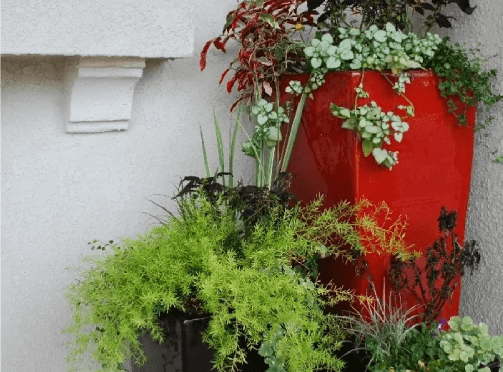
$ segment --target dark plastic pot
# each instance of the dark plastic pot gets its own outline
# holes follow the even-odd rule
[[[164,343],[160,345],[153,341],[150,336],[142,336],[140,340],[147,357],[147,361],[142,367],[134,366],[132,372],[208,372],[212,371],[214,350],[209,347],[202,339],[202,334],[207,328],[210,317],[196,318],[186,318],[178,316],[176,317],[165,317],[160,320],[160,324],[165,332],[165,339]],[[247,354],[247,363],[240,368],[240,372],[262,372],[267,370],[267,366],[262,358],[255,349]]]
[[[213,350],[206,344],[202,340],[202,334],[206,328],[210,319],[209,317],[190,319],[179,317],[165,317],[160,320],[160,324],[165,332],[165,339],[164,343],[160,345],[153,341],[150,336],[142,336],[140,340],[147,357],[146,363],[142,367],[134,366],[132,372],[208,372],[212,369]]]

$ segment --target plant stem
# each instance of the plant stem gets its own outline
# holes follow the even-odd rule
[[[299,101],[296,111],[292,126],[291,132],[288,141],[286,149],[285,156],[281,165],[281,172],[285,172],[288,166],[289,161],[297,133],[301,120],[302,115],[307,96],[307,94],[304,90]]]
[[[268,156],[267,177],[267,183],[266,185],[270,191],[271,187],[272,189],[273,167],[274,169],[275,152],[276,146],[274,147],[270,147],[268,150]]]

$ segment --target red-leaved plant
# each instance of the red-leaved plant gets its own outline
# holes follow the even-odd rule
[[[239,3],[237,9],[229,12],[222,35],[208,41],[201,52],[200,57],[200,69],[204,71],[208,51],[212,45],[217,49],[225,53],[228,41],[233,40],[239,43],[239,49],[236,57],[222,74],[219,83],[221,84],[230,70],[234,70],[234,75],[228,80],[226,88],[230,94],[233,88],[237,84],[238,99],[231,105],[231,112],[240,101],[254,98],[258,100],[264,95],[271,96],[274,88],[278,92],[278,79],[285,72],[299,67],[304,58],[302,49],[304,45],[292,35],[303,30],[305,26],[315,26],[314,19],[315,11],[300,11],[299,6],[307,0],[269,0],[267,1],[244,1]]]

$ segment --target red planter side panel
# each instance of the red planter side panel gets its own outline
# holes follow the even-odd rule
[[[295,175],[291,191],[301,200],[308,202],[320,194],[325,195],[325,206],[332,206],[343,200],[354,201],[366,199],[376,203],[385,201],[396,216],[406,216],[408,224],[406,242],[414,245],[416,250],[424,251],[440,236],[437,220],[443,205],[449,210],[458,210],[458,239],[463,242],[471,176],[474,134],[475,109],[470,109],[468,117],[469,126],[459,126],[455,117],[448,112],[446,103],[438,88],[438,79],[432,72],[414,71],[410,73],[411,83],[406,85],[406,96],[414,103],[416,116],[403,120],[409,122],[410,130],[404,134],[401,144],[392,140],[391,151],[398,151],[399,163],[391,170],[377,164],[372,156],[364,157],[360,142],[354,132],[341,127],[342,120],[333,116],[329,110],[330,102],[353,109],[355,102],[355,88],[360,84],[362,77],[360,72],[337,72],[327,74],[325,84],[314,92],[314,101],[308,98],[290,162],[289,171]],[[369,99],[358,99],[358,106],[374,101],[386,111],[393,111],[400,115],[397,105],[408,105],[407,101],[394,92],[391,85],[380,72],[372,71],[364,73],[362,88],[370,94]],[[367,282],[355,277],[353,268],[330,259],[322,263],[320,278],[325,282],[330,281],[348,286],[362,295],[368,289]],[[383,281],[388,269],[389,257],[369,254],[368,259],[371,273],[378,292],[382,291]],[[459,285],[452,302],[443,311],[442,318],[457,314],[459,301]],[[288,79],[306,81],[307,76],[299,75]],[[389,75],[389,80],[397,79]],[[392,287],[387,283],[387,291]]]

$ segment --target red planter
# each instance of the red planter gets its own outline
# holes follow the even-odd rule
[[[398,151],[399,164],[391,170],[377,164],[372,156],[364,157],[360,141],[354,132],[341,127],[342,121],[331,114],[329,108],[331,101],[337,105],[352,108],[355,102],[355,89],[361,82],[361,72],[335,72],[327,74],[326,81],[314,94],[314,99],[307,100],[288,170],[294,174],[291,191],[301,200],[310,201],[320,194],[324,195],[326,206],[332,206],[343,200],[356,201],[364,198],[374,202],[385,201],[396,215],[406,216],[408,223],[406,242],[415,245],[415,249],[425,251],[439,236],[437,219],[442,206],[458,212],[458,237],[463,242],[471,176],[474,137],[472,128],[475,122],[475,109],[470,109],[468,116],[469,126],[459,126],[455,117],[448,112],[446,103],[438,88],[438,79],[433,73],[424,71],[412,71],[411,83],[406,85],[406,95],[415,105],[415,116],[406,120],[411,127],[399,144],[392,139],[391,151]],[[358,99],[358,106],[373,100],[386,111],[397,111],[397,105],[409,105],[406,101],[394,92],[391,85],[378,71],[365,72],[363,89],[370,94],[370,99]],[[359,294],[365,294],[368,289],[368,283],[355,275],[354,268],[332,259],[324,259],[320,269],[320,279],[325,282],[332,281],[336,284],[353,289]],[[372,254],[366,257],[377,289],[380,294],[388,268],[389,257]],[[458,313],[460,285],[458,286],[451,303],[447,304],[440,316],[445,318]],[[296,75],[287,79],[306,82],[309,75]],[[392,285],[386,284],[387,292]],[[288,81],[284,81],[282,92]],[[283,100],[291,98],[285,94]]]

